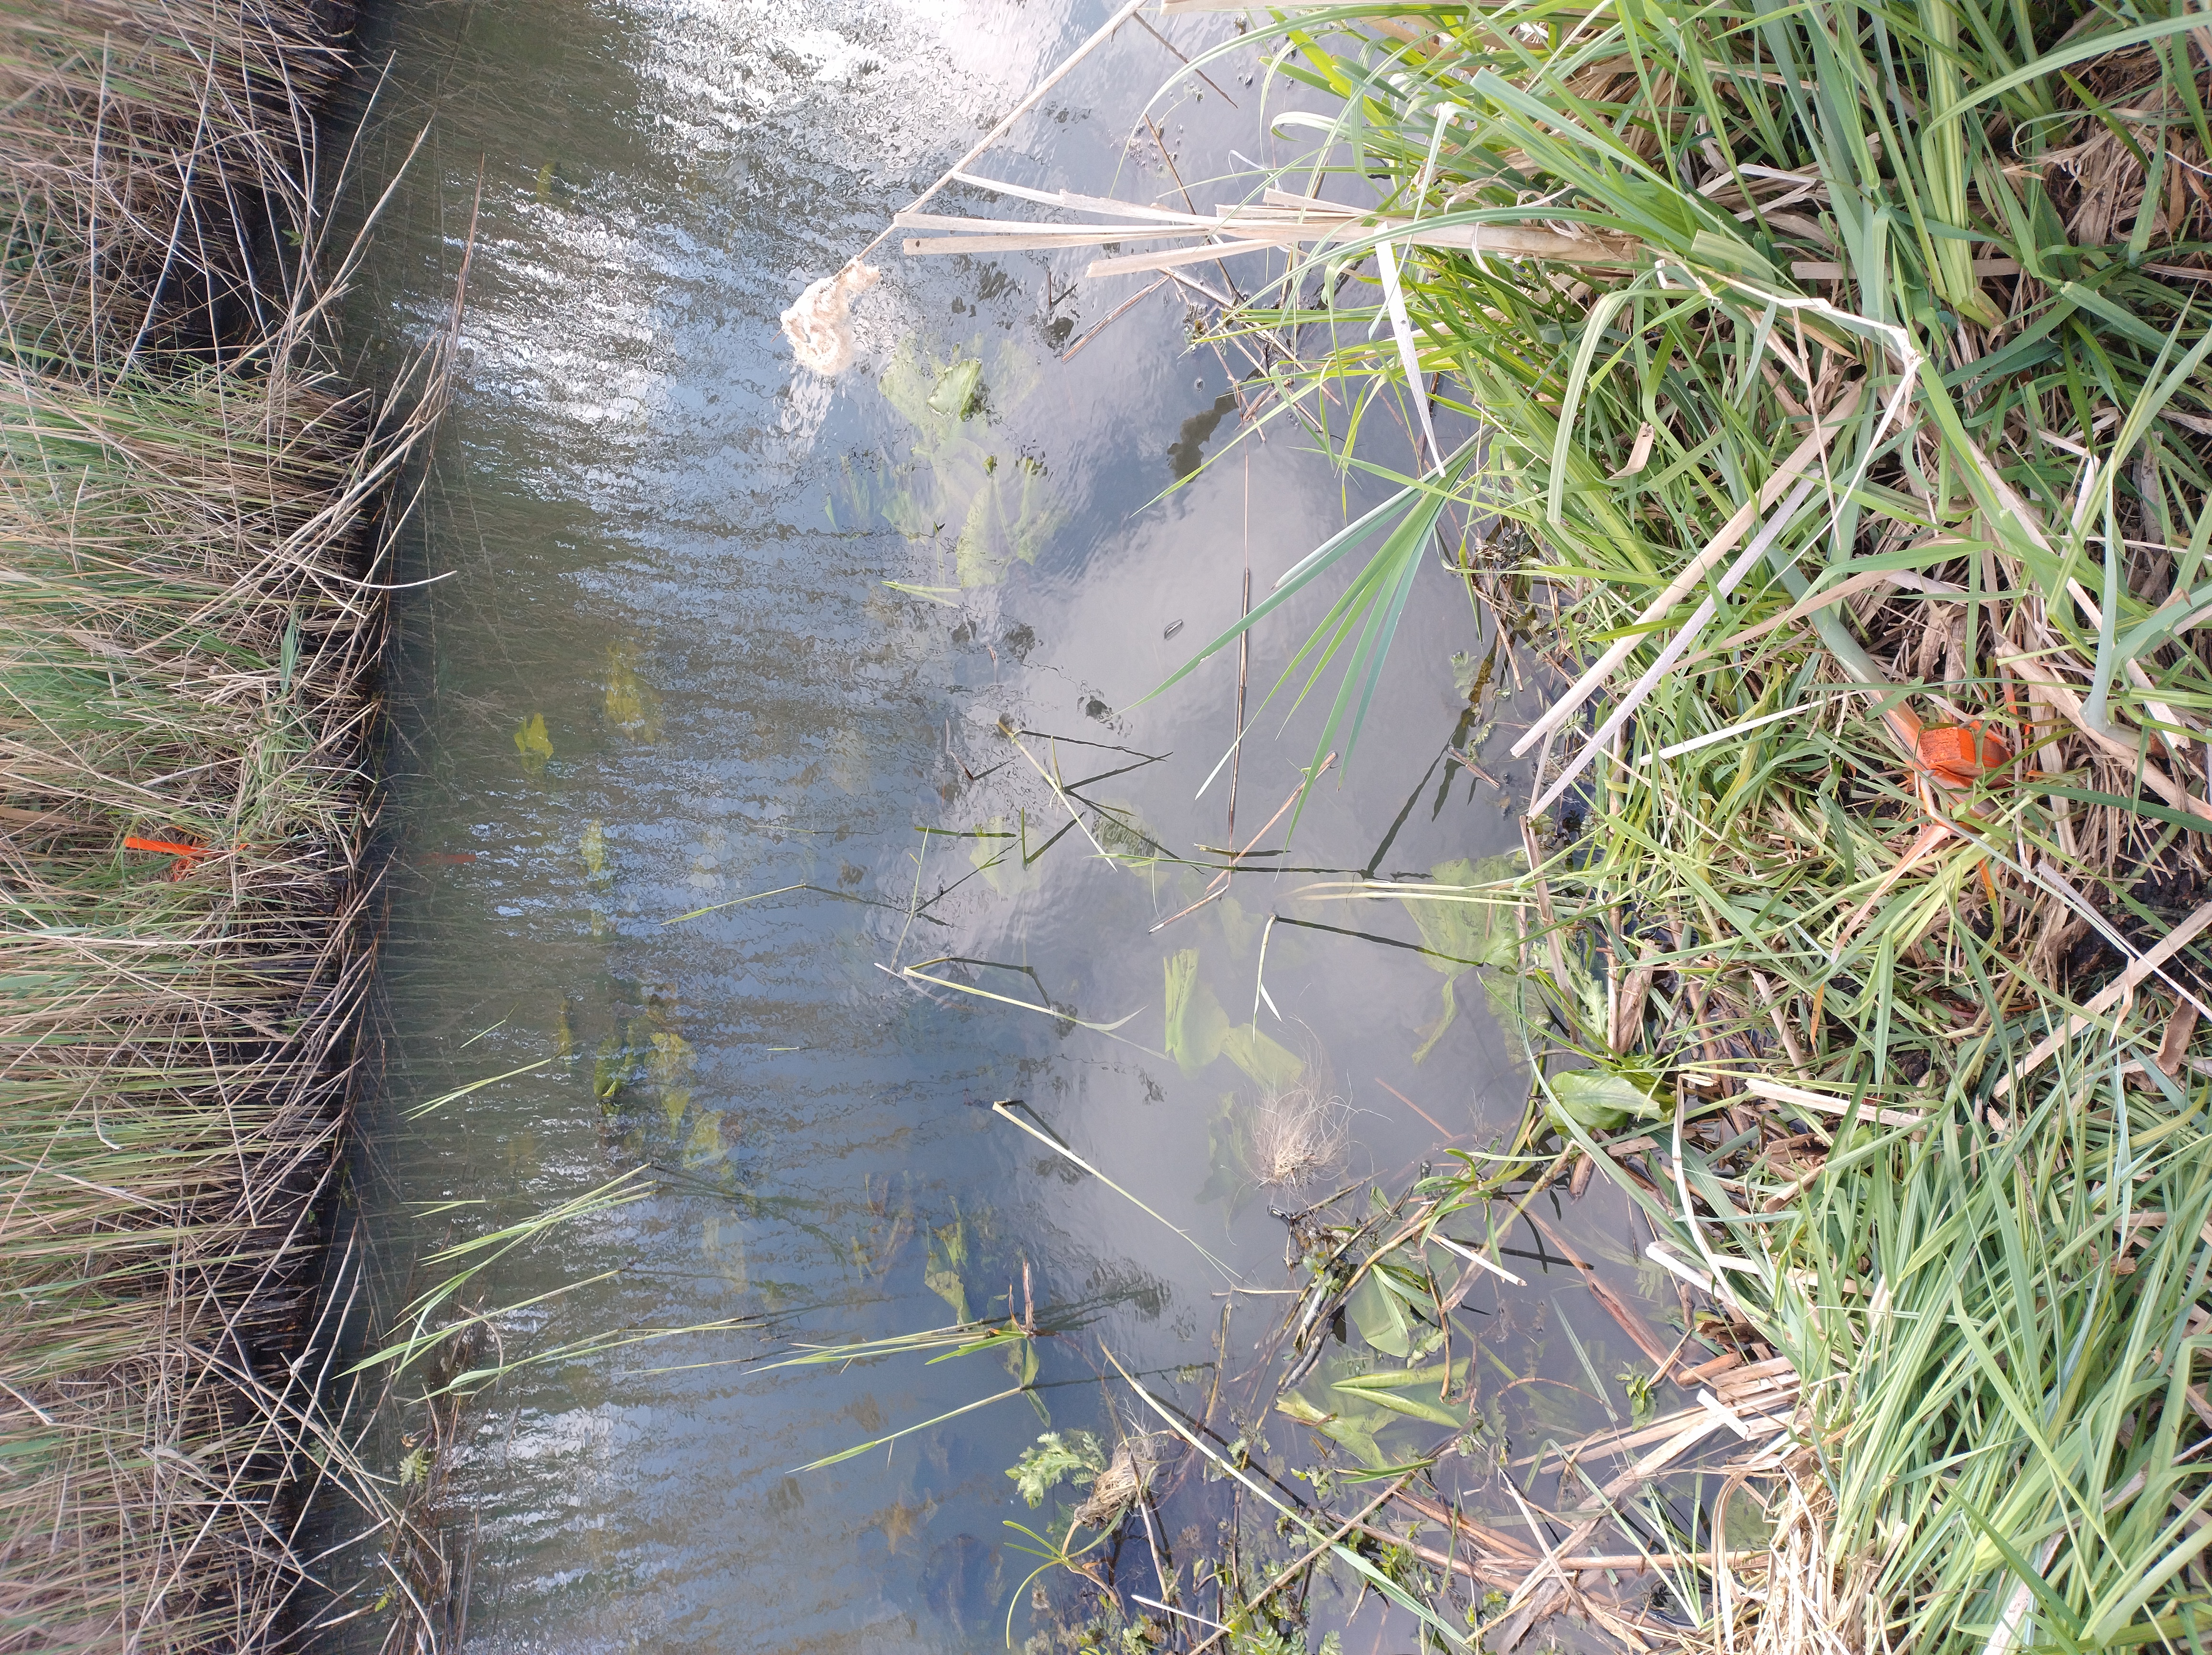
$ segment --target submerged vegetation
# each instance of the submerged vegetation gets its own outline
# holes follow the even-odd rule
[[[1527,854],[1508,865],[1307,888],[1307,900],[1406,905],[1450,986],[1473,967],[1526,1050],[1531,1095],[1517,1132],[1366,1211],[1289,1213],[1300,1288],[1241,1428],[1128,1386],[1208,1467],[1271,1509],[1292,1561],[1253,1561],[1249,1528],[1223,1531],[1206,1597],[1179,1590],[1142,1494],[1154,1596],[1118,1590],[1067,1528],[1048,1549],[1099,1588],[1075,1644],[1296,1648],[1314,1564],[1405,1607],[1435,1642],[1513,1648],[1562,1610],[1632,1647],[1954,1651],[2197,1646],[2212,1616],[2212,1410],[2204,1399],[2212,1149],[2203,1115],[2212,810],[2212,447],[2211,34],[2180,5],[1521,3],[1284,8],[1234,42],[1322,100],[1276,129],[1312,146],[1218,212],[1073,200],[1088,224],[915,216],[908,252],[1109,247],[1095,277],[1237,260],[1251,295],[1218,311],[1213,342],[1247,356],[1247,408],[1372,470],[1412,444],[1399,494],[1307,557],[1203,660],[1310,584],[1356,569],[1280,685],[1325,698],[1316,760],[1352,750],[1408,595],[1443,562],[1550,707],[1516,732]],[[1626,1400],[1619,1429],[1509,1459],[1450,1314],[1523,1220],[1579,1270],[1641,1359],[1626,1373],[1575,1344],[1594,1392]],[[1622,1189],[1649,1224],[1650,1288],[1676,1300],[1663,1333],[1610,1289],[1539,1213],[1597,1173]],[[1350,1452],[1359,1476],[1293,1495],[1259,1432],[1268,1410]]]
[[[370,966],[368,754],[384,622],[379,523],[395,471],[434,409],[435,358],[380,402],[346,392],[330,370],[328,313],[345,270],[325,269],[313,115],[344,68],[334,8],[316,4],[9,3],[0,4],[0,160],[9,242],[0,303],[0,1012],[9,1050],[0,1077],[0,1648],[149,1651],[254,1646],[306,1619],[301,1521],[319,1490],[400,1555],[393,1506],[341,1432],[322,1259]]]

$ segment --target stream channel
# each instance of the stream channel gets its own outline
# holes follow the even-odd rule
[[[1478,976],[1421,951],[1422,931],[1398,902],[1320,902],[1299,891],[1331,876],[1424,876],[1518,847],[1514,802],[1450,760],[1460,744],[1525,802],[1527,767],[1505,759],[1519,700],[1503,662],[1479,707],[1468,702],[1473,666],[1490,647],[1462,582],[1425,569],[1349,765],[1312,789],[1288,856],[1265,857],[1195,912],[1230,843],[1238,652],[1231,647],[1166,694],[1138,703],[1334,529],[1382,497],[1286,421],[1239,440],[1222,358],[1193,348],[1172,286],[1071,351],[1152,277],[1083,278],[1084,254],[930,259],[879,253],[884,280],[856,309],[859,360],[835,381],[797,369],[776,317],[806,282],[834,270],[1105,17],[1097,0],[426,0],[374,7],[363,27],[366,101],[349,200],[392,189],[350,301],[349,343],[365,373],[444,325],[471,246],[453,397],[397,573],[380,1091],[354,1178],[389,1310],[432,1274],[429,1251],[651,1167],[651,1198],[559,1227],[471,1283],[469,1302],[493,1307],[569,1290],[501,1319],[509,1358],[540,1355],[596,1331],[736,1319],[754,1325],[520,1368],[477,1402],[452,1479],[471,1541],[467,1637],[483,1650],[952,1650],[1018,1646],[1042,1627],[1010,1519],[1036,1526],[1006,1470],[1044,1431],[1156,1424],[1098,1379],[1107,1349],[1166,1401],[1200,1412],[1226,1361],[1217,1429],[1250,1428],[1286,1467],[1320,1458],[1321,1440],[1279,1415],[1234,1421],[1256,1347],[1291,1304],[1285,1228],[1270,1206],[1295,1206],[1370,1177],[1395,1194],[1448,1139],[1463,1149],[1510,1131],[1527,1085]],[[1310,134],[1269,136],[1249,49],[1194,77],[1147,28],[1126,26],[977,167],[1034,186],[1202,206],[1243,196],[1251,179],[1215,181]],[[1483,1383],[1522,1444],[1602,1422],[1637,1353],[1525,1226],[1511,1242],[1526,1289],[1480,1288],[1458,1315],[1488,1345]],[[991,1355],[930,1365],[903,1355],[846,1367],[755,1370],[757,1360],[916,1331],[1033,1300],[1081,1320],[1042,1344],[1036,1386],[820,1470],[794,1468],[1008,1389]],[[1248,669],[1255,718],[1236,774],[1234,843],[1278,850],[1326,694],[1286,719],[1289,692],[1257,711],[1339,582],[1261,627]],[[1250,1176],[1261,1107],[1287,1084],[1348,1103],[1352,1141],[1327,1182],[1304,1195],[1255,1187]],[[1604,1182],[1562,1212],[1584,1251],[1630,1284],[1635,1237]],[[988,1106],[1021,1100],[1152,1216]],[[1344,1647],[1412,1649],[1371,1596]],[[1186,1504],[1176,1567],[1188,1572],[1215,1539]],[[1194,52],[1234,27],[1222,16],[1163,24]],[[970,190],[933,209],[1049,216]],[[1342,1622],[1351,1593],[1316,1596],[1316,1632]],[[1403,429],[1365,452],[1406,464]],[[1079,827],[1040,767],[1085,801]]]

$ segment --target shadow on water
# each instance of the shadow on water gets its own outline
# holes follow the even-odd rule
[[[356,190],[380,189],[426,118],[431,135],[383,218],[354,306],[367,370],[440,324],[482,185],[459,381],[410,551],[414,562],[390,670],[392,874],[384,967],[386,1074],[355,1173],[388,1305],[421,1285],[420,1254],[647,1166],[653,1197],[553,1232],[485,1278],[487,1306],[567,1290],[500,1323],[511,1354],[604,1331],[750,1318],[757,1325],[526,1368],[470,1411],[447,1516],[471,1548],[470,1636],[486,1649],[984,1648],[1026,1574],[1008,1470],[1048,1430],[1118,1434],[1098,1375],[1106,1349],[1180,1406],[1318,1469],[1353,1452],[1277,1418],[1236,1418],[1284,1300],[1286,1191],[1255,1185],[1254,1132],[1289,1088],[1327,1074],[1348,1111],[1349,1143],[1301,1171],[1401,1187],[1443,1138],[1473,1147],[1518,1118],[1526,1086],[1456,958],[1399,906],[1328,910],[1297,894],[1318,874],[1422,876],[1518,846],[1509,796],[1529,778],[1486,742],[1514,683],[1454,674],[1489,645],[1462,591],[1437,571],[1407,617],[1349,779],[1315,787],[1292,843],[1253,838],[1297,789],[1315,714],[1273,703],[1237,767],[1202,790],[1236,727],[1235,651],[1155,702],[1141,698],[1286,567],[1374,498],[1279,423],[1231,450],[1237,405],[1169,288],[1063,363],[1057,355],[1139,288],[1033,257],[887,263],[858,313],[860,364],[834,384],[794,374],[775,318],[1102,18],[1103,8],[512,0],[423,3],[380,8],[364,58],[385,64]],[[1012,181],[1146,198],[1176,186],[1139,109],[1165,82],[1152,118],[1194,190],[1258,130],[1248,61],[1192,82],[1153,36],[1127,31],[1030,118],[991,164]],[[1501,1373],[1500,1430],[1554,1434],[1605,1416],[1586,1388],[1634,1353],[1528,1231],[1545,1276],[1515,1300],[1477,1292],[1455,1321]],[[882,1339],[1035,1305],[1079,1308],[1080,1331],[1040,1342],[1036,1388],[817,1472],[793,1470],[1017,1383],[988,1356],[750,1371],[794,1341]],[[1638,1252],[1622,1207],[1597,1191],[1571,1214],[1577,1246],[1626,1275]],[[1309,603],[1255,640],[1249,675],[1255,711],[1319,609]],[[1203,900],[1230,846],[1255,852],[1225,894]],[[423,1100],[547,1060],[416,1120]],[[1494,785],[1442,757],[1471,742]],[[1055,1635],[1023,1597],[1014,1637]],[[1378,1413],[1362,1440],[1386,1452],[1397,1428]],[[1178,20],[1185,49],[1228,22]],[[1020,1098],[1035,1137],[988,1105]],[[1191,1472],[1195,1511],[1229,1496]]]
[[[1170,465],[1176,481],[1182,482],[1196,474],[1203,462],[1205,447],[1226,416],[1238,410],[1237,393],[1228,391],[1217,398],[1212,406],[1205,412],[1188,417],[1182,422],[1177,440],[1169,449]]]

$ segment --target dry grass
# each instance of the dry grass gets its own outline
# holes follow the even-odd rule
[[[313,231],[314,109],[344,69],[344,52],[323,21],[350,9],[294,0],[0,0],[0,208],[12,230],[6,318],[21,349],[37,349],[49,365],[107,369],[150,351],[229,343],[278,327],[289,304],[256,286],[252,249],[256,240]]]
[[[371,670],[384,639],[376,510],[437,405],[438,360],[383,403],[345,394],[317,366],[320,310],[331,298],[312,218],[313,103],[342,65],[307,4],[9,3],[0,4],[0,172],[11,248],[0,344],[0,1650],[173,1651],[264,1646],[311,1617],[299,1523],[319,1488],[395,1555],[414,1543],[355,1456],[328,1379],[323,1243],[370,969]],[[289,228],[302,245],[275,291],[252,288],[258,249]]]

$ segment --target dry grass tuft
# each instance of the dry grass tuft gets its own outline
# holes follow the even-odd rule
[[[1889,1655],[1892,1646],[1875,1607],[1875,1568],[1864,1560],[1846,1567],[1829,1549],[1833,1501],[1818,1482],[1818,1467],[1802,1456],[1769,1496],[1771,1530],[1763,1555],[1741,1571],[1715,1567],[1713,1615],[1682,1644],[1686,1655]]]
[[[275,328],[291,305],[256,282],[250,248],[256,239],[313,230],[315,136],[312,112],[345,69],[342,27],[351,7],[304,0],[0,0],[0,210],[13,231],[8,320],[21,342],[38,344],[49,362],[104,369],[162,349],[202,349]]]
[[[1104,1532],[1118,1525],[1144,1494],[1156,1471],[1176,1454],[1181,1446],[1170,1434],[1158,1432],[1129,1435],[1118,1445],[1105,1468],[1093,1481],[1085,1500],[1073,1513],[1074,1526]]]

